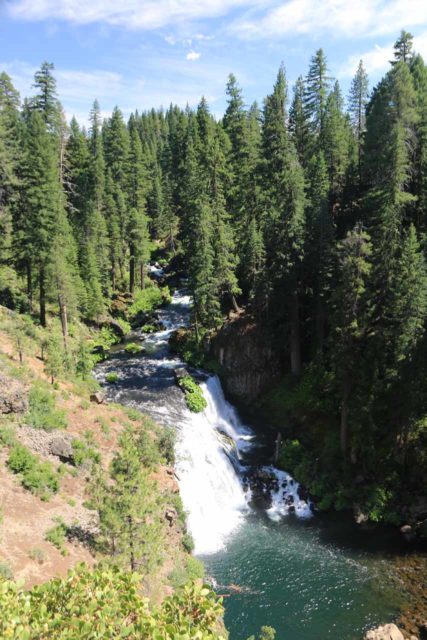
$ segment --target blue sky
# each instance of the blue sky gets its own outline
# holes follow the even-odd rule
[[[311,55],[322,45],[328,58],[331,75],[339,79],[345,94],[360,57],[364,59],[373,86],[387,68],[393,43],[403,27],[415,35],[415,47],[427,60],[427,0],[220,0],[0,0],[0,69],[8,73],[23,96],[31,94],[32,76],[43,60],[54,62],[60,98],[68,116],[74,115],[84,125],[93,100],[97,97],[106,116],[117,103],[127,117],[130,112],[173,103],[194,106],[204,94],[214,114],[220,117],[225,107],[224,89],[229,72],[235,73],[243,89],[246,102],[259,101],[270,91],[280,63],[284,62],[291,85],[299,74],[306,74]]]

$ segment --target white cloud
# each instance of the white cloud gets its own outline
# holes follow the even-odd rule
[[[193,51],[188,52],[186,56],[186,59],[191,61],[195,61],[199,59],[201,56],[201,54],[202,53],[191,50]]]
[[[154,29],[181,22],[187,22],[224,16],[237,7],[248,7],[265,4],[265,0],[135,0],[89,0],[11,0],[8,5],[10,15],[25,20],[63,19],[78,24],[86,24],[96,22],[105,22],[112,25],[119,25],[131,29]]]
[[[363,60],[365,68],[370,75],[378,75],[384,72],[388,69],[390,60],[393,60],[393,48],[394,42],[391,42],[384,46],[375,45],[374,48],[356,55],[352,55],[342,67],[338,70],[337,77],[351,77],[355,74],[359,60]],[[427,31],[422,34],[414,38],[414,51],[421,54],[427,60]]]
[[[291,34],[312,34],[329,33],[334,36],[349,37],[349,38],[382,35],[399,32],[400,29],[423,25],[427,25],[427,0],[359,0],[355,2],[351,0],[290,0],[286,2],[278,2],[264,14],[254,13],[235,21],[231,26],[231,31],[243,37],[278,37]]]

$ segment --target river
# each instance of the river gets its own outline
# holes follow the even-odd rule
[[[131,340],[143,340],[144,354],[127,355],[121,346],[115,349],[109,359],[97,366],[96,374],[110,400],[136,407],[160,423],[177,428],[176,468],[189,529],[195,541],[195,554],[202,559],[217,591],[224,596],[225,622],[233,640],[243,640],[260,629],[261,625],[272,625],[277,631],[277,640],[356,640],[361,638],[365,629],[391,620],[397,611],[395,595],[389,588],[387,560],[370,539],[355,533],[355,529],[315,515],[292,477],[270,466],[272,444],[259,429],[242,422],[237,411],[225,398],[218,377],[195,371],[208,404],[204,412],[196,415],[187,409],[182,391],[176,386],[174,370],[184,364],[169,351],[168,340],[175,329],[188,323],[191,301],[184,291],[176,291],[171,304],[159,311],[162,330],[146,336],[136,333]],[[106,373],[118,373],[118,382],[110,385],[105,382]]]

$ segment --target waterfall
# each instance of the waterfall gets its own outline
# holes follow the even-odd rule
[[[224,547],[231,534],[236,531],[250,509],[251,493],[247,479],[252,473],[254,477],[266,476],[273,485],[270,490],[271,506],[266,513],[275,521],[293,511],[299,517],[309,517],[311,513],[310,505],[298,496],[298,484],[286,473],[269,466],[262,466],[255,469],[247,469],[240,461],[241,454],[253,446],[254,435],[249,427],[242,423],[234,407],[225,398],[218,376],[211,376],[201,386],[208,405],[202,413],[196,414],[189,412],[181,429],[177,447],[177,470],[180,481],[180,491],[188,516],[188,528],[194,538],[196,554],[214,553]]]
[[[144,353],[124,357],[123,349],[116,350],[115,355],[97,367],[96,376],[106,386],[107,398],[138,408],[152,416],[159,423],[176,428],[178,434],[176,448],[176,469],[189,529],[194,539],[196,554],[214,553],[224,547],[230,537],[238,528],[255,503],[261,499],[263,509],[272,520],[279,520],[291,512],[302,518],[311,515],[310,506],[298,496],[298,485],[289,475],[270,466],[248,466],[245,462],[245,453],[252,451],[256,445],[254,432],[243,424],[235,408],[226,400],[218,376],[210,376],[200,384],[208,406],[202,413],[192,413],[187,409],[182,392],[175,385],[174,369],[185,365],[169,348],[169,339],[174,330],[188,324],[192,299],[180,290],[174,292],[171,304],[159,310],[157,315],[162,329],[143,337]],[[118,375],[118,384],[106,384],[106,374],[113,371]],[[163,271],[156,264],[149,269],[154,276],[162,277]]]

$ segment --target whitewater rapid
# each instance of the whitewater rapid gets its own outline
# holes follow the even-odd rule
[[[273,520],[279,520],[292,512],[298,517],[306,518],[311,516],[311,506],[300,497],[298,484],[286,473],[271,466],[246,466],[244,458],[257,445],[255,433],[242,422],[235,408],[226,400],[218,376],[198,373],[202,379],[200,383],[207,405],[202,413],[191,413],[185,403],[183,393],[175,386],[174,369],[186,365],[170,352],[168,343],[173,331],[189,323],[191,299],[185,292],[179,290],[174,293],[171,304],[159,311],[158,318],[162,326],[161,330],[143,337],[144,355],[117,355],[118,360],[109,360],[99,366],[96,373],[98,380],[105,384],[107,373],[113,371],[119,376],[117,385],[106,385],[107,395],[116,401],[133,406],[150,415],[161,424],[177,429],[176,454],[176,469],[182,501],[187,515],[187,527],[194,540],[196,554],[202,555],[215,553],[225,547],[252,509],[252,488],[254,481],[258,491],[265,477],[268,482],[268,506],[265,513]],[[162,271],[157,267],[150,272],[161,278]]]

